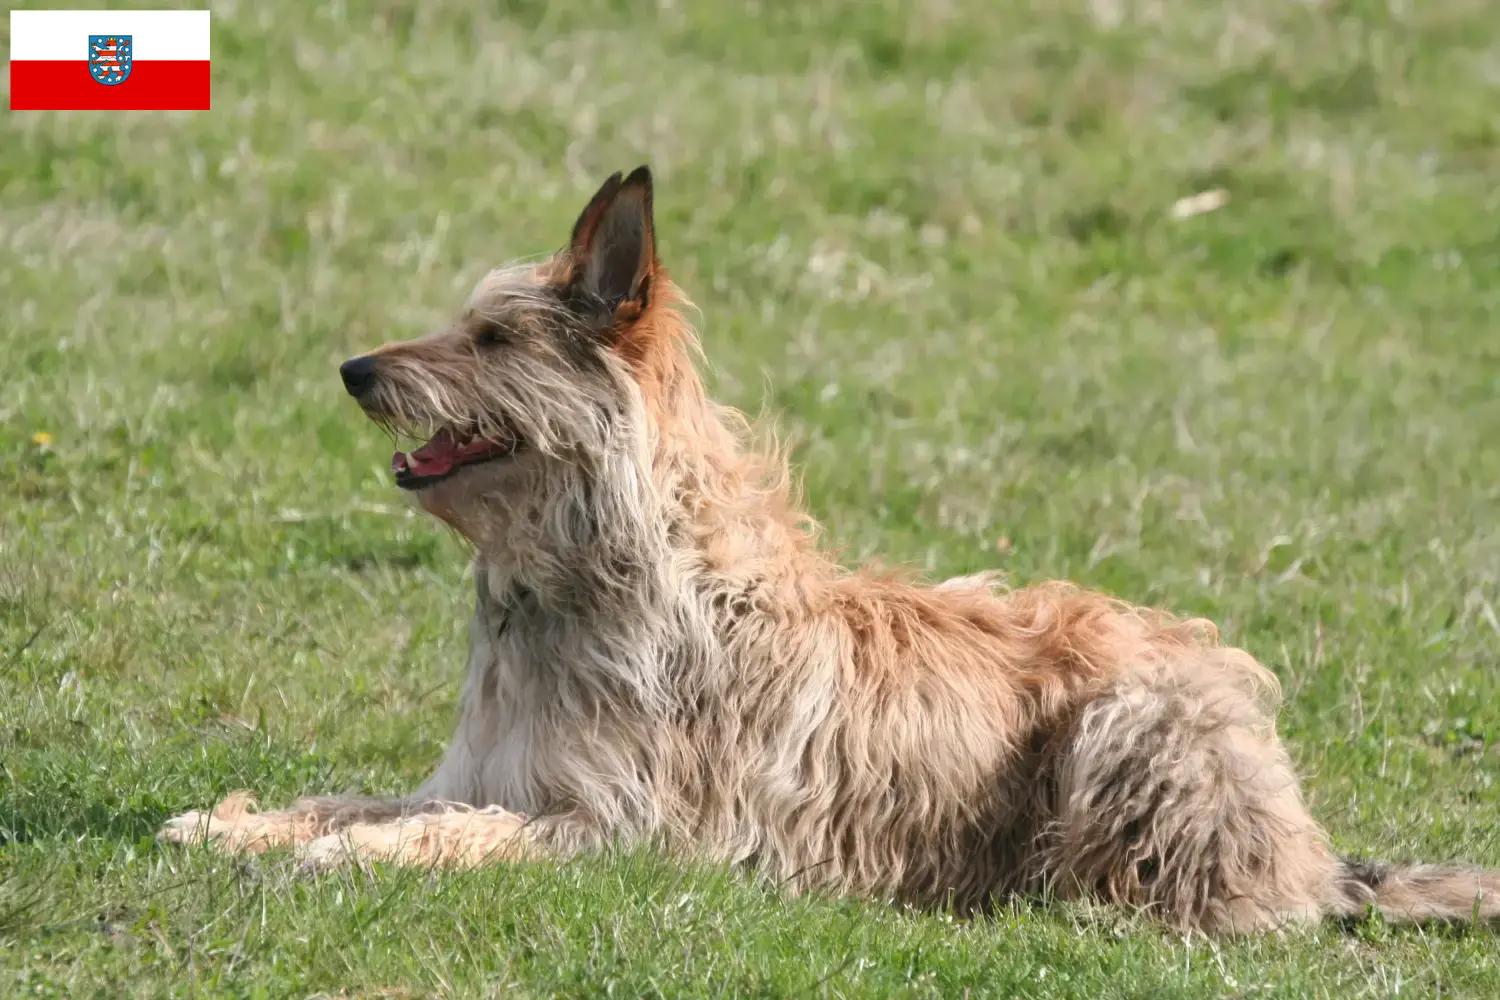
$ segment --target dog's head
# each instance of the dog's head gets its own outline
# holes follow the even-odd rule
[[[648,338],[652,317],[664,311],[671,290],[655,254],[651,174],[644,165],[622,179],[618,173],[608,179],[577,219],[568,248],[542,263],[495,270],[481,280],[457,319],[448,327],[416,340],[390,344],[345,362],[339,370],[345,386],[370,418],[394,432],[426,441],[419,447],[393,455],[392,468],[398,487],[415,492],[421,505],[467,533],[463,512],[478,505],[494,510],[498,502],[534,493],[549,467],[580,467],[599,461],[617,439],[629,405],[631,373]]]

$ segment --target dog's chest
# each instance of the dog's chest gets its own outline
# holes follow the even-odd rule
[[[586,662],[600,654],[586,640],[541,613],[527,592],[511,590],[499,601],[482,592],[471,627],[468,676],[453,751],[462,755],[475,802],[535,814],[568,805],[589,805],[592,811],[618,813],[621,800],[640,798],[639,776],[644,769],[628,748],[642,745],[641,736],[649,723],[589,680]]]

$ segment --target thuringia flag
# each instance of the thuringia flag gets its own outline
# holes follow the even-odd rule
[[[12,110],[208,110],[211,98],[210,12],[170,10],[85,11],[11,10],[10,15],[10,106]]]

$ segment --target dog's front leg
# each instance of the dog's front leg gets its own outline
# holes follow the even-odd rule
[[[358,823],[303,845],[297,854],[310,868],[324,869],[355,861],[386,861],[400,865],[470,867],[505,861],[561,857],[599,848],[605,841],[600,827],[586,818],[573,813],[529,819],[521,814],[494,807],[478,809],[451,804],[430,812],[378,823]]]
[[[251,792],[241,790],[228,795],[209,812],[192,811],[169,819],[157,834],[159,839],[180,843],[207,843],[225,853],[261,853],[267,850],[305,845],[339,830],[356,825],[388,822],[419,811],[441,808],[443,804],[404,799],[379,799],[344,797],[312,797],[300,799],[287,809],[260,813]]]
[[[311,868],[324,869],[355,861],[386,861],[401,865],[473,867],[492,862],[536,858],[548,853],[540,828],[531,828],[525,816],[495,807],[480,809],[456,807],[430,813],[407,816],[385,822],[357,823],[303,845],[297,855]]]

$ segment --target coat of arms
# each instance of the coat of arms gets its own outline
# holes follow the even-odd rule
[[[94,80],[110,87],[124,82],[130,75],[132,66],[132,35],[89,35],[89,69]]]

